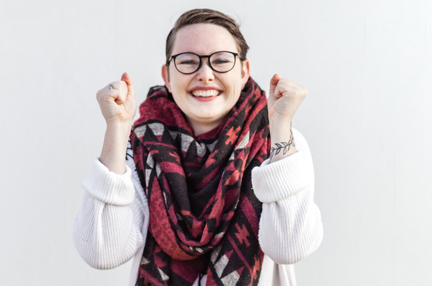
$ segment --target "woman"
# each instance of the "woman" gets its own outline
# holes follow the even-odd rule
[[[167,61],[161,72],[166,86],[152,88],[140,109],[140,117],[131,128],[136,108],[132,81],[126,73],[117,81],[100,90],[97,96],[107,127],[102,153],[83,185],[86,190],[83,203],[75,218],[74,242],[81,256],[93,267],[103,269],[116,267],[134,257],[130,285],[296,285],[292,264],[317,250],[322,238],[322,227],[319,210],[313,202],[313,168],[307,143],[299,132],[291,130],[291,120],[307,92],[304,87],[276,75],[271,79],[268,103],[264,94],[249,76],[250,65],[246,57],[248,47],[238,27],[231,18],[219,12],[206,9],[197,9],[183,13],[168,36],[166,51]]]

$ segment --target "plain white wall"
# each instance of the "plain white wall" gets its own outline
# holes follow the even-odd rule
[[[321,208],[325,234],[321,249],[296,266],[299,285],[378,285],[432,285],[432,131],[432,6],[428,0],[292,1],[107,1],[1,1],[0,8],[0,163],[0,285],[126,285],[130,264],[108,271],[95,270],[86,265],[74,249],[72,238],[73,215],[80,203],[82,193],[81,182],[88,172],[92,161],[100,152],[105,126],[95,98],[96,91],[128,72],[134,82],[139,102],[143,100],[150,86],[162,83],[160,68],[164,61],[164,40],[176,18],[187,9],[202,7],[219,9],[237,19],[251,48],[249,54],[253,76],[265,90],[274,72],[308,87],[309,94],[296,115],[293,125],[308,139],[314,158],[316,177],[316,202]]]

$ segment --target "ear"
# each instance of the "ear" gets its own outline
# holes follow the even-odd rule
[[[171,88],[170,84],[169,73],[168,66],[164,65],[163,64],[161,72],[163,80],[164,80],[165,84],[167,87],[169,92],[171,93]]]
[[[242,72],[241,76],[242,80],[242,89],[243,89],[249,78],[250,74],[250,64],[248,60],[244,60],[243,62],[242,60]]]

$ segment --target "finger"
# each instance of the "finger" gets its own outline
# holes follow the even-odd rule
[[[280,80],[280,76],[277,74],[275,74],[272,78],[270,82],[270,86],[269,95],[274,95],[275,93],[276,88],[277,84],[279,81]]]
[[[118,89],[118,82],[111,82],[111,83],[107,85],[104,89],[106,89],[110,91],[117,89]]]
[[[114,101],[117,103],[123,102],[123,101],[126,96],[121,94],[126,94],[127,92],[127,87],[125,83],[121,81],[115,81],[117,82],[112,82],[102,89],[97,93],[97,97],[99,101]]]
[[[98,101],[104,100],[105,101],[110,99],[108,98],[112,98],[116,99],[117,97],[118,89],[116,85],[116,82],[112,82],[97,92],[96,96],[97,96]]]
[[[130,88],[125,81],[119,81],[118,84],[118,96],[115,100],[117,104],[124,104],[127,100],[128,94],[129,96],[131,92]],[[133,94],[133,91],[132,92]]]

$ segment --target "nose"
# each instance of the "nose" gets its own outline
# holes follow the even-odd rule
[[[197,72],[197,79],[202,82],[210,82],[214,80],[214,72],[210,67],[208,62],[208,58],[206,59],[202,59],[202,63],[201,66]]]

